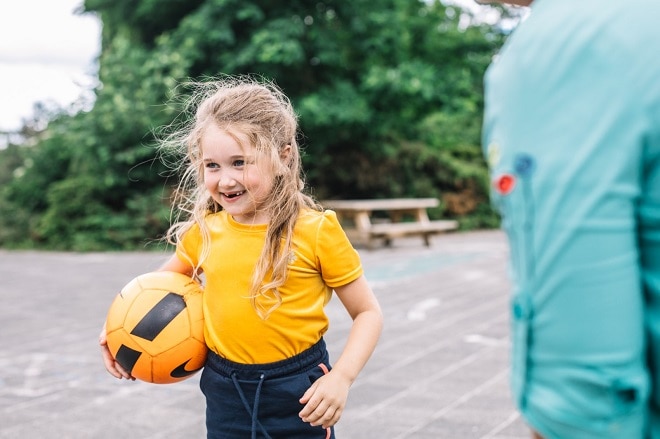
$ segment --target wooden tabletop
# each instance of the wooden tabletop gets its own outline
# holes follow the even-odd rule
[[[331,209],[360,211],[389,210],[404,210],[433,208],[439,206],[439,200],[435,198],[394,198],[390,199],[367,199],[345,200],[326,200],[321,202],[322,205]]]

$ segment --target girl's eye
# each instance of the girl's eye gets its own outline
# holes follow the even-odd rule
[[[238,159],[233,161],[233,166],[236,167],[243,167],[245,165],[245,161],[242,159]]]
[[[206,168],[211,169],[215,169],[219,167],[220,166],[216,163],[212,162],[206,162],[205,165]]]

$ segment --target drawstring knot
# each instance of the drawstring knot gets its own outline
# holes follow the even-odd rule
[[[251,433],[251,439],[256,439],[257,429],[258,427],[266,439],[271,439],[270,436],[262,425],[258,420],[258,411],[261,391],[263,383],[265,379],[265,374],[261,373],[257,386],[254,399],[253,405],[251,408],[236,375],[236,372],[231,372],[231,378],[233,383],[246,410],[251,417],[252,422]]]

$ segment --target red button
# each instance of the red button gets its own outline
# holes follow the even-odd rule
[[[497,178],[494,182],[494,186],[498,192],[502,195],[507,195],[512,192],[515,186],[516,182],[515,176],[508,174],[503,174]]]

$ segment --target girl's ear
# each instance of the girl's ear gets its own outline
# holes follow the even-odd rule
[[[280,158],[283,164],[288,165],[290,161],[291,157],[291,148],[292,150],[291,144],[285,144],[280,150]]]

